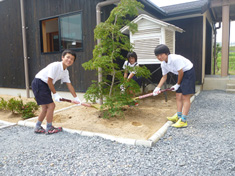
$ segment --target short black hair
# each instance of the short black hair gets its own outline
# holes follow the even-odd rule
[[[128,52],[127,57],[129,62],[129,58],[131,57],[135,58],[135,62],[137,62],[137,54],[134,52]]]
[[[161,44],[157,46],[154,51],[155,55],[156,56],[160,54],[163,54],[164,53],[168,55],[170,54],[170,50],[169,49],[166,45],[162,44]]]
[[[74,62],[76,59],[76,53],[73,51],[69,49],[65,49],[62,53],[62,57],[63,57],[67,54],[72,54],[70,55],[74,56]]]

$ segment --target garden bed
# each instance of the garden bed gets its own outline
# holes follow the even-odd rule
[[[102,133],[119,137],[137,139],[147,139],[150,137],[159,129],[165,124],[167,120],[166,117],[174,115],[176,112],[176,107],[175,92],[167,92],[168,102],[165,101],[165,97],[163,93],[155,97],[151,97],[140,100],[138,107],[123,107],[124,117],[118,117],[107,119],[100,118],[101,114],[97,109],[89,107],[79,106],[74,106],[70,108],[66,108],[72,105],[72,104],[65,102],[56,102],[56,110],[64,108],[66,109],[56,113],[54,115],[53,125],[71,129],[100,133]],[[3,120],[16,123],[20,120],[23,120],[19,116],[6,112],[0,111],[0,120]],[[12,96],[0,96],[7,100],[7,98],[12,98]],[[26,101],[32,101],[33,99],[28,99],[22,98]],[[29,121],[36,122],[36,118]]]

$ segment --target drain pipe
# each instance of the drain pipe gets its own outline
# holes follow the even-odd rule
[[[118,3],[121,1],[119,0],[109,0],[111,1],[106,1],[98,3],[96,6],[96,24],[99,25],[101,21],[101,7],[102,7],[116,3]],[[98,83],[102,82],[102,68],[99,67],[98,70]],[[99,104],[103,104],[103,97],[101,97],[99,101]],[[100,44],[101,40],[99,38],[97,41],[97,45]]]
[[[221,22],[219,22],[219,26],[217,27],[216,28],[214,23],[214,25],[215,29],[214,27],[214,64],[213,73],[215,76],[215,69],[216,65],[215,67],[216,59],[216,51],[217,47],[216,42],[217,33],[217,29],[220,29],[221,27]]]
[[[27,51],[26,36],[26,30],[25,21],[24,6],[24,0],[20,0],[21,16],[22,28],[22,32],[23,48],[24,64],[25,75],[25,79],[26,93],[28,99],[30,97],[29,92],[29,83],[28,68],[28,60]]]

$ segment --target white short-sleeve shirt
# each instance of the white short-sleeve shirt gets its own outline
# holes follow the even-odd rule
[[[183,72],[190,70],[193,66],[192,62],[186,58],[180,55],[174,54],[169,54],[168,57],[168,62],[166,63],[165,61],[161,62],[162,75],[166,75],[169,72],[171,72],[177,75],[178,75],[178,71],[182,69],[183,69]]]
[[[71,83],[69,76],[69,71],[68,73],[67,67],[64,71],[62,62],[53,62],[44,68],[36,74],[35,78],[39,78],[40,79],[44,82],[47,83],[48,79],[49,78],[53,79],[53,84],[57,83],[56,82],[56,81],[61,80],[61,84],[64,83]]]
[[[127,61],[125,61],[123,65],[123,69],[126,69],[128,67],[126,66],[133,67],[138,66],[140,65],[136,62],[133,64],[131,64]],[[136,71],[129,71],[129,73],[137,74],[136,73]]]

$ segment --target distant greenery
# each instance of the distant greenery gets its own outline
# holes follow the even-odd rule
[[[235,46],[231,46],[229,50],[230,51],[229,56],[229,74],[231,75],[235,75]],[[217,65],[216,73],[214,74],[218,75],[221,74],[221,52],[218,52]]]

